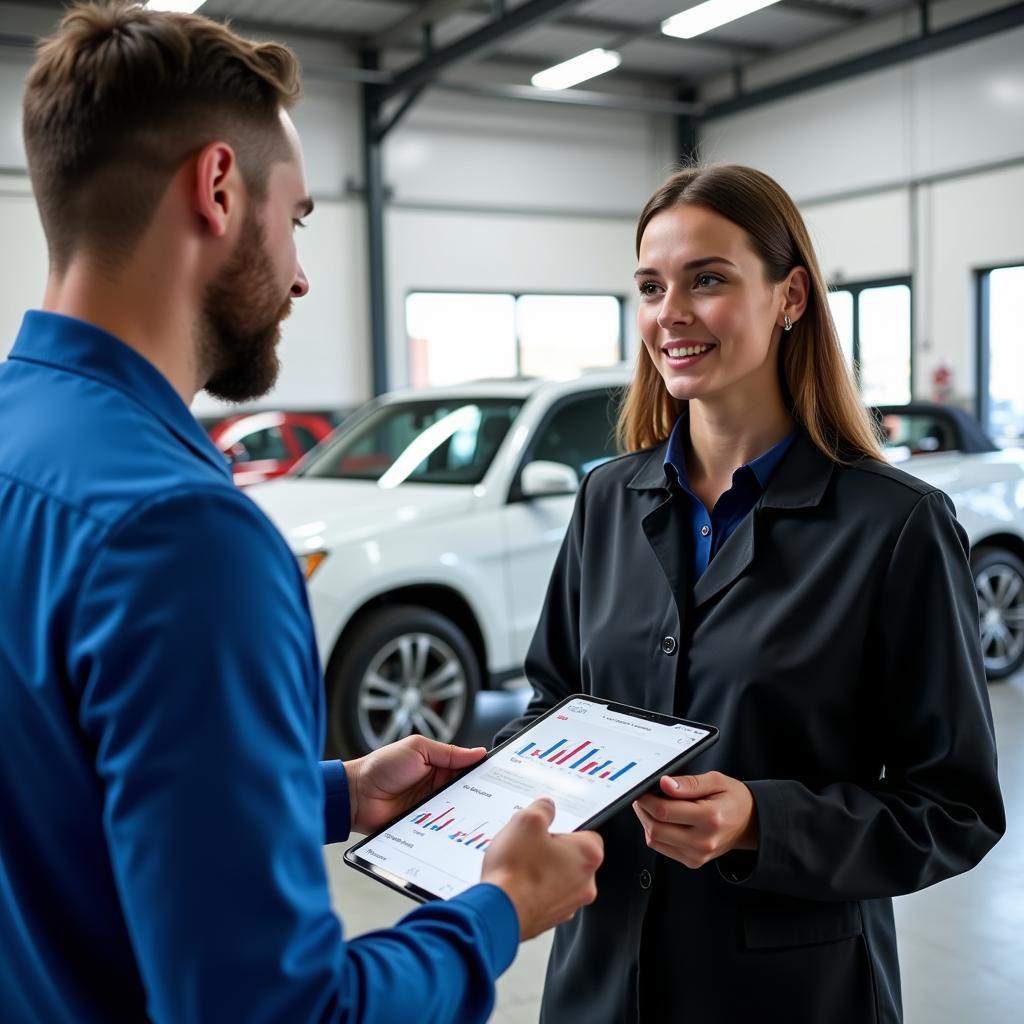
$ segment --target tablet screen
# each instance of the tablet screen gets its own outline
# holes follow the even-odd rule
[[[664,716],[612,710],[623,706],[581,697],[568,700],[492,753],[486,760],[351,853],[401,885],[410,884],[434,897],[448,898],[479,882],[484,851],[512,814],[543,795],[553,798],[557,810],[550,831],[571,832],[679,759],[715,731]]]

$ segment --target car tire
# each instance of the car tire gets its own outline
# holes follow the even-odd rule
[[[971,564],[978,596],[982,647],[987,678],[991,681],[1002,680],[1012,675],[1024,666],[1024,561],[1006,549],[983,546],[972,555]]]
[[[376,608],[357,621],[342,640],[344,648],[333,662],[328,679],[329,750],[343,757],[356,757],[415,732],[446,742],[458,742],[469,724],[480,683],[480,668],[474,650],[459,627],[446,617],[423,607],[401,605]]]

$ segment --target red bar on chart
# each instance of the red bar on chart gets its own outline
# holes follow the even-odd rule
[[[597,766],[600,763],[596,761],[592,761],[579,770],[584,773]]]
[[[609,769],[609,771],[602,772],[599,777],[603,779],[608,778],[611,773]]]
[[[575,748],[571,751],[561,756],[556,762],[560,765],[568,761],[586,747],[591,741],[588,739]]]
[[[439,814],[431,820],[427,822],[428,825],[432,825],[454,810],[454,808],[450,806],[449,808]]]

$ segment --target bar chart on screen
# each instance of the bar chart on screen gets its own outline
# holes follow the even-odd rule
[[[437,832],[459,845],[484,851],[490,844],[493,837],[489,835],[485,827],[490,823],[486,820],[481,821],[468,828],[454,828],[461,823],[453,805],[438,813],[426,812],[415,815],[410,819],[411,823],[426,833]]]
[[[577,743],[566,736],[546,746],[533,742],[527,743],[516,750],[516,756],[528,762],[533,761],[544,766],[615,782],[626,776],[638,766],[638,760],[612,756],[600,745],[587,738]]]

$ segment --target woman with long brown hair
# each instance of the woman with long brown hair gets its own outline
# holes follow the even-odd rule
[[[756,1020],[804,1024],[902,1020],[892,899],[971,868],[1005,828],[966,539],[946,495],[887,464],[837,343],[821,272],[798,208],[776,182],[756,170],[732,165],[681,170],[654,193],[640,216],[637,235],[640,346],[635,377],[622,406],[619,433],[627,454],[596,469],[583,482],[525,667],[535,694],[518,728],[577,690],[717,725],[722,740],[691,765],[692,775],[670,778],[604,827],[606,859],[598,878],[599,899],[556,933],[545,990],[542,1020],[726,1022]]]

